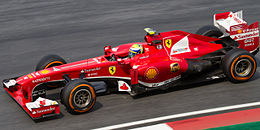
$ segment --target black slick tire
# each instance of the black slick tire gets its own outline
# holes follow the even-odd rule
[[[196,34],[205,36],[217,38],[223,35],[223,33],[220,29],[216,27],[211,25],[206,25],[208,26],[204,26],[197,30]]]
[[[77,80],[73,80],[67,83],[63,89],[61,95],[62,99],[61,97],[62,102],[65,106],[68,112],[72,113],[73,114],[79,114],[84,113],[90,111],[93,107],[96,101],[96,94],[94,89],[91,84],[90,84],[86,81],[82,79],[75,79]]]
[[[36,71],[37,71],[45,69],[52,67],[57,66],[68,63],[64,60],[64,59],[57,55],[47,55],[45,56],[40,60],[36,66],[35,72]]]
[[[256,61],[253,55],[251,54],[245,50],[238,48],[237,48],[228,52],[224,58],[223,59],[222,64],[223,70],[225,74],[230,81],[234,83],[238,83],[247,81],[252,78],[256,71],[257,65]]]

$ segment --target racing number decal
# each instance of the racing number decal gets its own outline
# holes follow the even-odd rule
[[[170,48],[172,44],[172,40],[170,39],[166,39],[165,41],[165,45],[169,48]]]
[[[116,67],[114,66],[110,66],[109,68],[109,72],[111,75],[115,75],[114,74],[116,71]]]

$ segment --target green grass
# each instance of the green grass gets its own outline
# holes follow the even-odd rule
[[[246,123],[234,125],[221,127],[206,129],[209,130],[260,130],[260,122],[249,122],[251,123]]]

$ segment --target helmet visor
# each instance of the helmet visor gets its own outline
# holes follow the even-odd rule
[[[137,53],[135,52],[129,51],[129,58],[130,58],[134,57]]]

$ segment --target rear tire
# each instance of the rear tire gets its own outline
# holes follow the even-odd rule
[[[79,114],[84,113],[90,111],[93,107],[96,101],[96,96],[95,91],[91,84],[90,84],[86,81],[82,79],[79,79],[71,81],[70,82],[66,84],[61,93],[61,98],[62,102],[65,106],[68,112],[72,113],[73,114]]]
[[[226,75],[231,82],[236,83],[248,81],[249,79],[253,77],[254,73],[256,72],[257,64],[255,59],[254,56],[245,50],[237,48],[228,52],[227,54],[223,59],[223,70]]]
[[[216,27],[211,25],[206,25],[208,26],[204,26],[199,29],[198,30],[196,33],[196,34],[210,37],[217,38],[218,38],[223,35],[223,33],[220,29]]]

